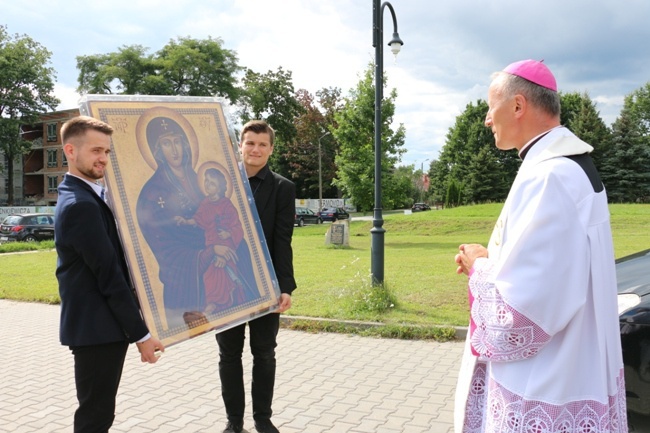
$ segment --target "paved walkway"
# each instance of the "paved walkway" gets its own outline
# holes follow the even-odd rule
[[[281,329],[277,353],[278,365],[273,420],[283,433],[402,433],[446,433],[452,431],[453,395],[463,344],[455,342],[443,343],[372,338],[334,334],[314,334]],[[76,408],[72,356],[58,341],[59,307],[0,300],[0,432],[71,432],[73,413]],[[217,348],[213,332],[169,348],[156,365],[141,364],[134,346],[129,350],[117,402],[116,418],[111,432],[221,432],[226,422],[217,370]],[[246,387],[250,390],[251,357],[248,353],[244,356]],[[250,404],[247,400],[246,428],[254,431]]]

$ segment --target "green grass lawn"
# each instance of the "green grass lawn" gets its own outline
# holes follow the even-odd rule
[[[57,283],[54,273],[57,256],[56,252],[50,248],[42,250],[11,254],[0,254],[0,298],[16,300],[41,302],[54,304],[60,302]]]
[[[330,224],[295,227],[293,240],[295,273],[298,287],[293,296],[293,306],[287,315],[377,321],[394,326],[413,325],[467,325],[466,277],[455,275],[454,256],[460,243],[486,243],[503,204],[490,204],[410,214],[385,213],[385,282],[395,304],[384,311],[373,308],[374,296],[373,288],[368,284],[370,268],[370,237],[371,221],[352,221],[350,225],[350,248],[338,248],[325,245],[325,234]],[[20,254],[0,254],[0,298],[55,303],[59,301],[55,276],[56,254],[46,242],[42,251]],[[650,247],[650,205],[610,205],[616,258]],[[9,247],[16,248],[10,245],[0,245],[0,252]]]

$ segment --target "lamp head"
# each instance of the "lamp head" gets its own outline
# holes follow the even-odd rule
[[[391,40],[388,44],[391,48],[391,52],[394,54],[395,58],[400,51],[401,47],[404,43],[400,38],[398,33],[394,32]]]

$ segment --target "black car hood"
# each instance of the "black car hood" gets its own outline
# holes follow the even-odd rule
[[[643,297],[650,294],[650,249],[648,249],[616,260],[617,285],[619,294],[629,293],[633,293]]]

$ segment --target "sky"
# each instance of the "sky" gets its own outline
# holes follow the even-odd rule
[[[400,163],[421,168],[437,158],[450,128],[469,103],[486,98],[491,74],[518,60],[530,59],[543,60],[555,74],[560,92],[588,92],[606,124],[610,125],[619,115],[625,97],[650,81],[650,1],[641,0],[391,0],[397,19],[399,34],[405,45],[395,60],[387,45],[393,32],[390,9],[383,8],[384,64],[388,88],[397,90],[395,125],[403,124],[406,130],[405,152]],[[339,87],[345,97],[354,89],[373,58],[372,0],[127,0],[97,1],[62,0],[0,0],[0,25],[5,25],[9,34],[27,34],[52,52],[51,65],[57,73],[55,94],[62,101],[58,109],[76,108],[78,104],[76,56],[111,53],[126,45],[143,45],[153,54],[173,39],[182,37],[223,39],[223,47],[236,53],[240,65],[261,73],[282,69],[291,71],[295,89],[305,89],[312,93],[326,87]]]

